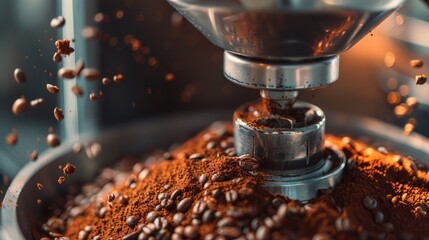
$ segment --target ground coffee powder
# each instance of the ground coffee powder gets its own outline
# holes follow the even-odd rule
[[[343,149],[348,159],[347,172],[341,183],[334,189],[323,190],[317,198],[305,204],[290,200],[286,196],[272,195],[261,188],[265,173],[259,166],[258,160],[248,156],[236,156],[233,146],[232,128],[230,124],[217,123],[173,151],[156,154],[132,164],[129,157],[111,168],[104,169],[94,182],[82,186],[80,194],[71,196],[62,210],[56,212],[42,227],[48,239],[259,239],[429,239],[429,179],[427,169],[422,164],[389,152],[383,148],[374,149],[351,139],[327,136],[327,140]]]

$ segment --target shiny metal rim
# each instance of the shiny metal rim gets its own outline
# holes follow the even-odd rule
[[[278,176],[276,172],[268,171],[268,173],[274,173],[267,177],[263,187],[270,192],[285,195],[292,199],[298,200],[302,202],[306,202],[317,196],[319,190],[332,188],[336,186],[343,176],[346,164],[346,160],[343,152],[338,149],[327,141],[326,143],[326,147],[332,150],[337,156],[333,159],[325,159],[323,166],[313,172],[302,175],[289,177],[283,176]]]
[[[224,74],[226,78],[232,82],[246,87],[255,89],[278,90],[286,90],[290,91],[295,90],[316,88],[326,86],[336,81],[339,76],[339,55],[320,59],[301,61],[282,61],[274,62],[251,59],[244,57],[225,51],[224,54]]]

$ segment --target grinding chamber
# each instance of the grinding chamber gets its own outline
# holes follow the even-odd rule
[[[249,154],[261,160],[263,168],[270,171],[270,175],[266,180],[266,189],[273,193],[287,194],[291,198],[306,202],[316,196],[318,190],[335,187],[344,172],[345,160],[340,152],[335,161],[329,161],[323,157],[326,147],[332,150],[332,146],[324,146],[325,113],[315,105],[296,101],[299,91],[319,88],[330,85],[339,78],[339,54],[350,48],[391,13],[401,6],[403,0],[364,1],[340,0],[275,1],[237,0],[214,1],[210,0],[193,1],[187,0],[169,0],[169,2],[215,45],[225,50],[223,71],[226,78],[232,82],[245,87],[260,90],[261,101],[244,105],[234,112],[235,144],[237,155]],[[319,182],[315,186],[312,182]]]

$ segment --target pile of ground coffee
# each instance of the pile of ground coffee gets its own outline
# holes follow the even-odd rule
[[[389,153],[383,148],[374,149],[350,139],[328,136],[327,140],[343,149],[348,159],[347,172],[341,183],[334,189],[321,191],[320,196],[305,204],[291,200],[284,196],[273,195],[263,190],[261,186],[265,175],[257,160],[248,156],[236,157],[233,145],[232,128],[230,124],[217,123],[173,151],[155,155],[132,165],[127,159],[112,168],[104,169],[94,182],[83,186],[80,194],[71,196],[63,209],[56,212],[42,227],[49,239],[256,239],[429,239],[429,179],[427,171],[422,165],[402,156]]]

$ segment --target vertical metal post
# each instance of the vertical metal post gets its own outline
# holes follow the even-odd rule
[[[90,92],[98,93],[99,82],[95,83],[89,82],[81,77],[70,80],[65,80],[59,79],[59,84],[62,89],[59,100],[64,112],[65,117],[61,125],[62,141],[68,141],[77,139],[81,133],[97,132],[99,128],[98,119],[98,103],[90,101],[88,97]],[[94,14],[96,13],[97,1],[67,0],[62,0],[59,9],[59,13],[66,19],[66,23],[62,30],[62,38],[74,39],[74,44],[75,52],[69,56],[63,58],[63,67],[75,69],[75,64],[78,59],[83,59],[85,63],[85,67],[90,67],[99,68],[98,41],[84,39],[81,34],[82,30],[87,26],[91,24]],[[84,91],[84,95],[80,97],[75,96],[71,90],[74,85],[78,85]]]

